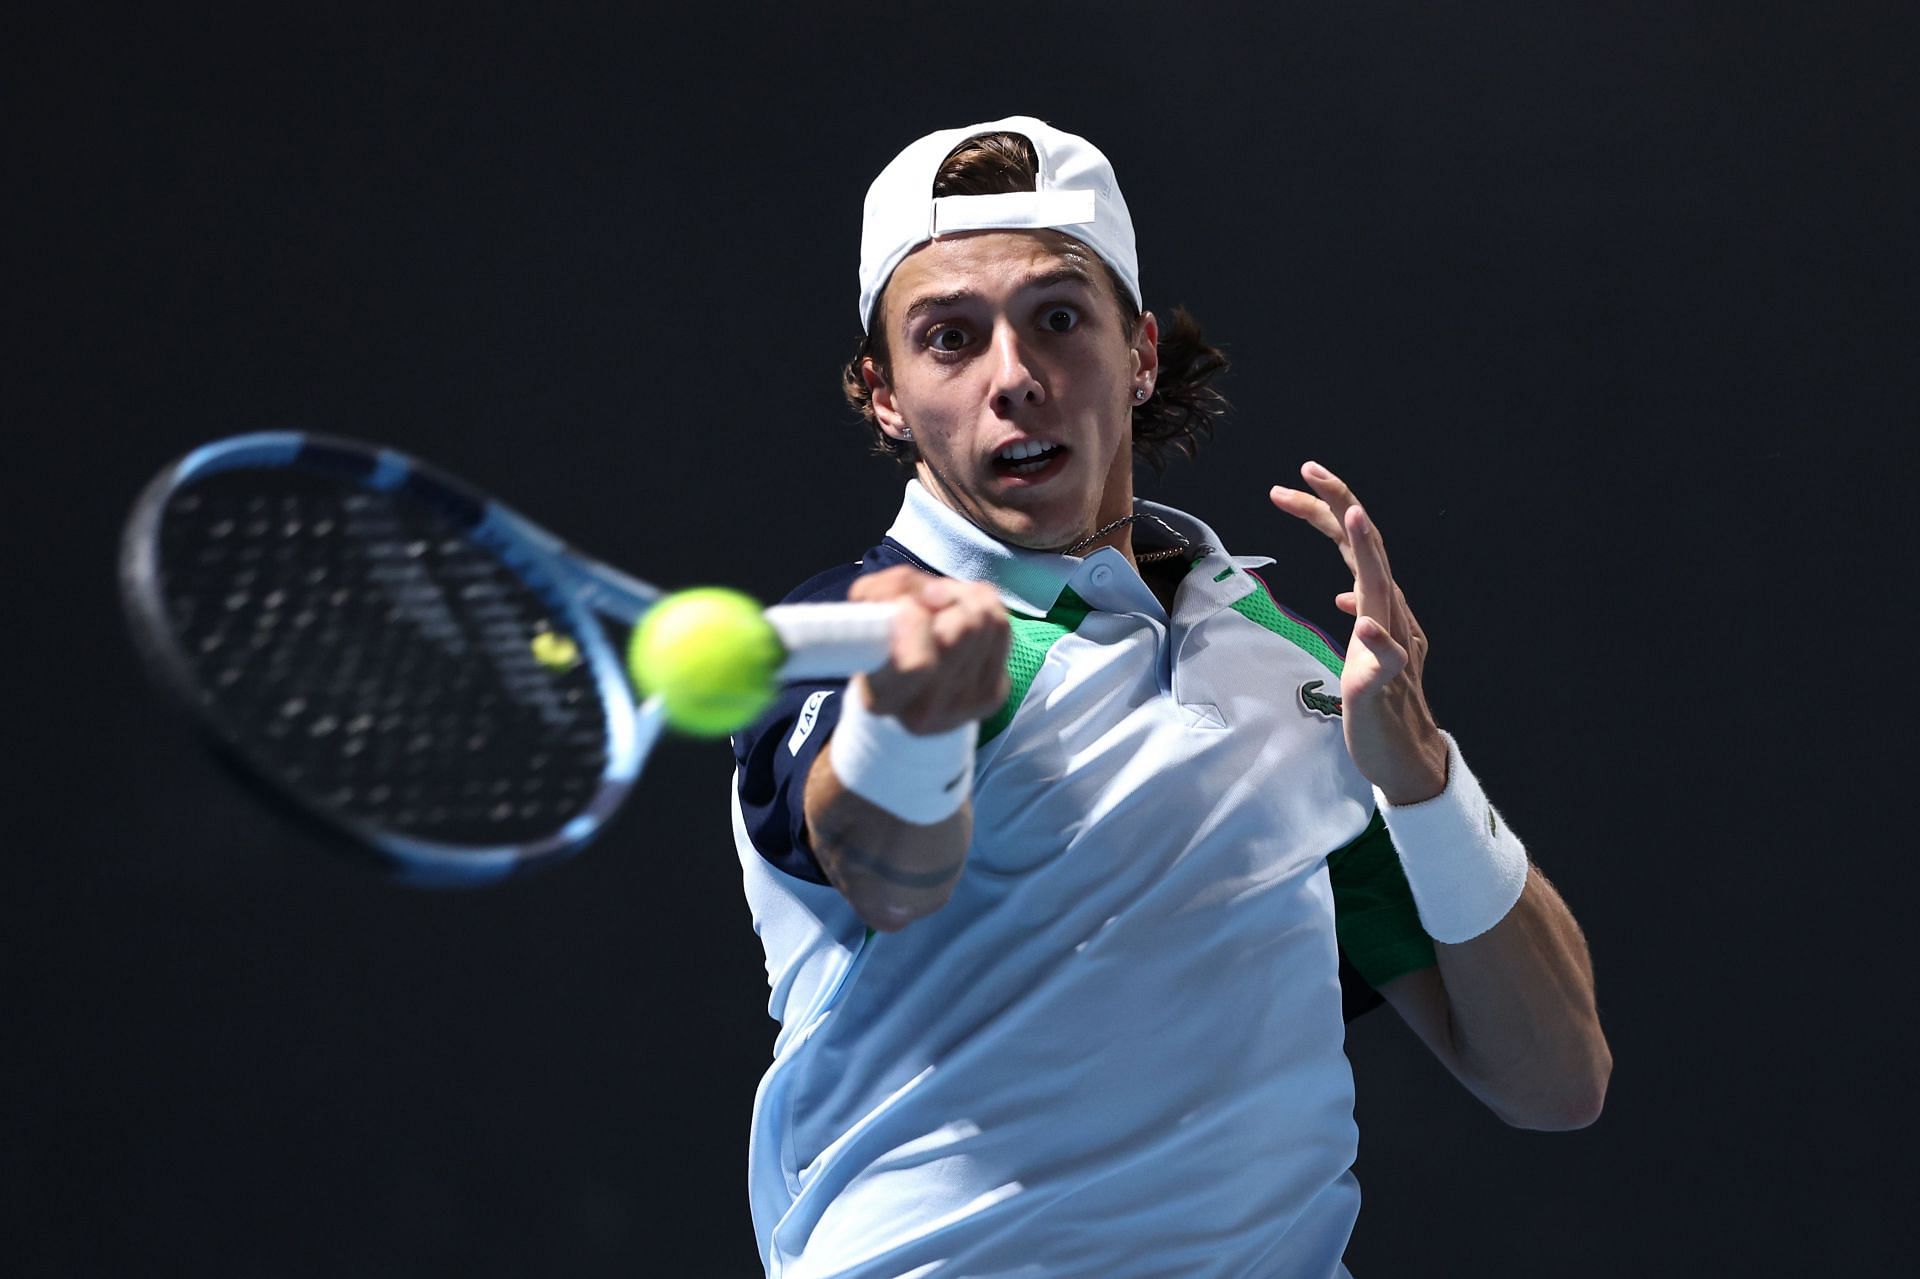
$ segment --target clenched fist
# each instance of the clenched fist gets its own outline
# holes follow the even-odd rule
[[[985,584],[937,577],[908,566],[897,566],[858,578],[849,591],[850,601],[897,601],[900,607],[894,623],[888,664],[876,671],[853,677],[849,695],[862,696],[871,712],[896,717],[911,732],[924,735],[950,730],[986,718],[1001,707],[1010,691],[1006,665],[1011,633],[1004,606],[994,588]]]

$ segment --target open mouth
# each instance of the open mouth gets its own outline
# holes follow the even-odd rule
[[[1044,443],[1036,440],[1012,444],[1000,450],[993,458],[992,465],[996,473],[1007,478],[1030,481],[1050,476],[1059,470],[1069,451],[1063,446]]]

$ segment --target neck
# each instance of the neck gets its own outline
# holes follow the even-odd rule
[[[1116,549],[1133,567],[1138,568],[1133,549],[1133,521],[1139,517],[1131,515],[1121,515],[1102,522],[1090,534],[1068,548],[1067,553],[1084,557],[1104,548]]]

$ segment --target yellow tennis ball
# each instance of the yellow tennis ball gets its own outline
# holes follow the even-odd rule
[[[776,672],[785,659],[785,649],[755,600],[726,588],[699,588],[670,594],[654,605],[644,616],[628,644],[628,670],[644,697],[660,697],[667,723],[683,733],[705,737],[725,736],[753,722],[771,702],[777,690]]]
[[[565,671],[579,662],[579,648],[569,637],[544,629],[530,640],[530,648],[535,661],[549,670]]]

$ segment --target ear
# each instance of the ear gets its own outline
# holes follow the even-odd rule
[[[1132,368],[1136,384],[1150,390],[1157,374],[1159,362],[1158,343],[1159,333],[1157,319],[1150,310],[1142,313],[1136,325],[1131,345]]]
[[[871,405],[880,428],[890,438],[903,441],[907,439],[905,419],[898,408],[891,386],[872,358],[862,359],[860,373],[871,395]]]

